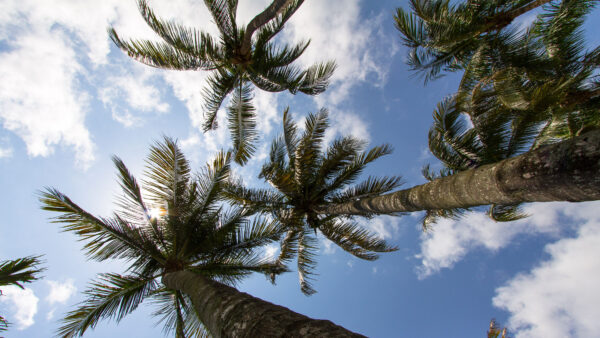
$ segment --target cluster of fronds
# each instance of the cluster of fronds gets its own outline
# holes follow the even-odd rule
[[[429,133],[429,146],[432,153],[442,161],[444,167],[436,173],[424,167],[424,176],[430,180],[506,159],[547,144],[578,135],[600,125],[600,84],[597,73],[600,63],[600,47],[585,52],[581,28],[585,17],[596,4],[596,0],[566,0],[556,4],[548,1],[514,0],[474,1],[453,5],[446,0],[423,1],[411,0],[411,13],[399,8],[396,17],[397,28],[401,31],[404,43],[410,48],[409,64],[425,76],[426,81],[437,77],[444,71],[463,70],[463,76],[456,94],[439,103],[433,115],[434,121]],[[517,205],[491,205],[488,213],[495,221],[510,221],[525,217]],[[542,5],[544,9],[531,26],[523,31],[511,24],[516,17]],[[425,229],[439,217],[459,217],[467,210],[428,210],[423,222]]]
[[[160,282],[161,276],[170,272],[186,270],[226,284],[233,284],[252,273],[276,274],[286,271],[285,267],[266,261],[258,248],[281,237],[279,229],[274,222],[259,218],[249,219],[246,209],[232,207],[225,211],[222,204],[222,191],[230,171],[230,153],[219,153],[212,162],[196,175],[192,175],[189,164],[174,140],[165,137],[163,142],[154,144],[147,159],[146,179],[140,185],[119,158],[113,157],[123,194],[118,201],[119,210],[111,217],[101,218],[91,215],[57,190],[48,188],[41,196],[43,209],[60,213],[53,221],[62,224],[64,231],[75,232],[85,243],[84,248],[89,258],[100,261],[111,259],[124,259],[129,265],[125,275],[114,273],[103,274],[84,291],[87,297],[75,310],[68,313],[58,333],[62,336],[80,336],[89,328],[93,328],[102,318],[112,318],[118,321],[137,308],[140,303],[148,298],[158,306],[157,315],[167,331],[174,331],[180,337],[207,335],[188,297],[182,292],[165,288]]]
[[[272,142],[269,160],[263,166],[260,176],[272,185],[275,189],[248,189],[239,182],[233,182],[227,190],[227,196],[232,202],[241,204],[249,210],[268,214],[279,223],[285,235],[281,242],[281,251],[274,264],[285,264],[296,256],[301,288],[306,295],[316,292],[310,282],[316,263],[315,256],[319,246],[316,237],[317,231],[344,250],[361,259],[373,260],[378,257],[376,253],[395,250],[377,236],[369,232],[353,221],[350,216],[342,217],[320,214],[315,208],[332,203],[344,203],[366,197],[375,196],[391,191],[400,185],[400,177],[370,177],[357,184],[353,184],[364,169],[366,165],[391,152],[391,147],[387,145],[379,146],[364,152],[366,143],[353,137],[345,137],[334,140],[324,151],[324,138],[328,123],[328,114],[324,109],[315,114],[309,114],[305,121],[304,130],[301,134],[285,109],[283,116],[283,135]]]
[[[273,92],[288,91],[293,94],[300,92],[310,95],[316,95],[324,91],[335,68],[335,63],[331,61],[313,65],[305,70],[292,64],[308,48],[309,40],[295,45],[276,45],[271,41],[301,5],[303,0],[286,1],[276,14],[254,30],[247,27],[238,27],[236,22],[237,0],[204,0],[220,33],[217,39],[202,31],[158,18],[144,0],[138,0],[140,12],[148,25],[163,41],[159,42],[144,40],[123,40],[112,27],[108,31],[113,42],[131,57],[140,62],[157,68],[180,70],[198,70],[211,71],[204,91],[205,131],[217,128],[217,112],[228,95],[232,93],[232,98],[227,109],[228,125],[233,143],[234,159],[237,163],[245,164],[254,152],[257,139],[256,124],[256,113],[252,103],[252,84],[262,90]],[[246,41],[253,42],[248,50],[244,50]]]

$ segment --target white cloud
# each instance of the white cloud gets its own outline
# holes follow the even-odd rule
[[[338,67],[332,79],[334,84],[328,92],[320,95],[316,101],[321,105],[337,105],[347,98],[350,88],[362,82],[368,82],[372,85],[381,86],[386,82],[389,66],[399,48],[393,37],[385,36],[382,30],[382,22],[388,18],[388,13],[383,13],[379,16],[368,18],[360,17],[360,0],[346,0],[342,1],[311,1],[304,3],[291,19],[283,33],[286,42],[293,43],[310,39],[311,44],[298,61],[305,66],[334,59]],[[386,41],[386,48],[377,45],[379,41]]]
[[[524,211],[532,216],[518,221],[504,223],[492,221],[486,214],[479,212],[470,213],[459,220],[442,219],[433,226],[433,230],[422,235],[421,252],[416,257],[421,260],[421,265],[417,269],[418,278],[424,278],[444,268],[451,268],[472,250],[483,249],[494,252],[509,245],[516,236],[522,234],[559,234],[561,226],[557,224],[560,209],[566,214],[565,207],[569,204],[565,203],[538,203],[525,206]]]
[[[13,149],[11,147],[3,146],[4,147],[0,147],[0,159],[3,158],[8,158],[12,157],[13,153]]]
[[[72,279],[68,279],[64,282],[48,280],[46,282],[50,288],[49,292],[45,299],[45,300],[51,306],[58,304],[64,304],[75,294],[77,290]],[[45,319],[50,320],[53,318],[56,307],[52,307],[50,311],[47,314]]]
[[[112,110],[113,118],[127,127],[129,127],[140,124],[143,120],[142,115],[135,113],[140,112],[155,112],[164,113],[168,111],[169,105],[161,99],[161,93],[158,88],[151,83],[152,79],[156,76],[156,71],[152,68],[135,65],[133,73],[129,74],[108,77],[104,88],[99,89],[99,99]],[[128,107],[134,108],[133,112],[123,105],[121,101],[125,101]]]
[[[70,297],[75,294],[77,290],[72,279],[68,279],[64,282],[61,282],[49,280],[46,281],[50,288],[50,293],[46,296],[45,301],[51,305],[60,304],[65,304]]]
[[[47,156],[53,153],[55,144],[65,145],[74,149],[78,163],[84,167],[90,164],[94,157],[93,151],[94,147],[88,131],[84,125],[85,113],[87,105],[87,95],[77,90],[76,74],[82,70],[72,48],[67,42],[68,38],[58,30],[52,31],[37,31],[24,34],[10,46],[9,51],[1,54],[3,61],[0,65],[0,76],[3,80],[0,84],[0,119],[4,128],[15,133],[25,141],[29,156]]]
[[[600,222],[596,211],[595,217],[580,228],[576,237],[563,239],[546,246],[545,250],[550,255],[549,259],[541,263],[530,272],[518,275],[504,285],[496,289],[496,295],[493,299],[493,305],[511,312],[508,323],[510,329],[519,337],[595,337],[600,331],[600,308],[600,294],[597,289],[600,284],[600,250]],[[593,205],[597,211],[598,202]]]
[[[392,239],[398,232],[400,219],[397,217],[382,215],[383,216],[378,216],[371,219],[358,219],[359,223],[364,227],[368,229],[377,235],[382,239]]]
[[[34,324],[34,317],[37,312],[39,298],[35,296],[34,291],[28,288],[22,289],[16,286],[10,285],[2,288],[3,296],[0,296],[0,303],[9,303],[9,307],[14,315],[5,317],[8,320],[15,323],[18,330],[23,330]]]

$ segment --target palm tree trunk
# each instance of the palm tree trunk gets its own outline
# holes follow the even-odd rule
[[[483,30],[479,31],[477,35],[487,31],[491,28],[500,29],[505,27],[512,23],[514,19],[523,14],[534,9],[552,1],[553,0],[536,0],[525,6],[503,13],[498,14],[490,18],[488,22],[489,22]]]
[[[274,0],[265,10],[256,16],[248,23],[242,44],[241,49],[241,55],[250,55],[252,39],[252,36],[256,30],[274,18],[279,14],[286,8],[295,0]]]
[[[370,213],[381,214],[427,210],[462,208],[493,204],[515,204],[525,202],[569,201],[574,202],[600,200],[600,130],[595,130],[556,144],[545,146],[513,158],[465,171],[408,189],[376,197],[367,198],[352,202],[315,208],[317,213],[334,215],[347,214],[357,215]]]
[[[307,336],[322,337],[365,337],[338,326],[327,320],[316,320],[294,312],[284,307],[267,302],[227,286],[188,271],[178,271],[165,274],[162,279],[164,285],[168,288],[186,293],[190,298],[200,319],[211,334],[215,337],[303,337]]]

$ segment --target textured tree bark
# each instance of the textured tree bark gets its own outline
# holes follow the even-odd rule
[[[249,55],[251,47],[252,40],[252,36],[256,30],[274,18],[290,5],[294,0],[274,0],[265,10],[253,18],[247,25],[245,34],[244,39],[242,43],[241,50],[241,55]]]
[[[513,158],[465,171],[408,189],[376,197],[368,198],[342,204],[322,206],[314,209],[317,213],[334,215],[345,214],[386,213],[470,207],[493,204],[514,204],[524,202],[538,202],[561,201],[580,202],[600,199],[600,130],[594,130],[577,137],[556,144],[545,146]]]
[[[259,299],[230,287],[203,277],[188,271],[178,271],[163,275],[162,282],[168,288],[186,293],[191,299],[200,319],[211,334],[215,337],[344,337],[365,337],[338,326],[327,320],[316,320],[294,312],[286,308]]]

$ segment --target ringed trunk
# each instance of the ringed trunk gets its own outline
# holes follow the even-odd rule
[[[569,201],[576,202],[600,200],[600,130],[595,130],[552,145],[548,145],[512,158],[466,171],[405,190],[336,205],[326,205],[315,208],[316,213],[335,215],[348,214],[352,215],[371,214],[381,214],[427,210],[462,208],[493,204],[515,204],[525,202]]]
[[[284,307],[267,302],[220,283],[208,279],[200,275],[187,271],[178,271],[165,274],[162,279],[163,284],[168,288],[181,291],[189,296],[200,319],[211,334],[215,337],[344,337],[365,337],[338,326],[327,320],[316,320],[294,312]]]

